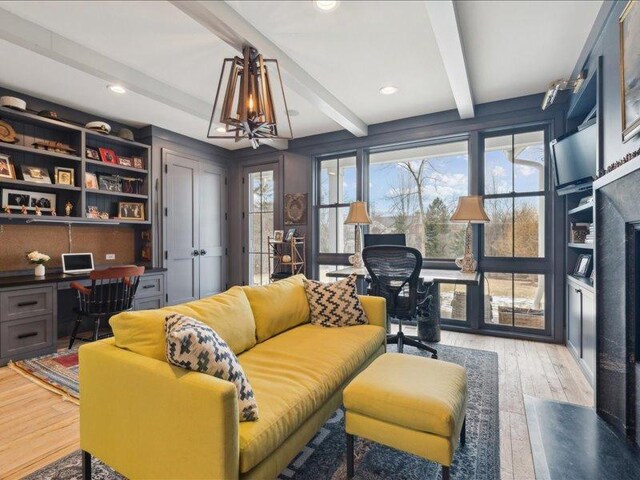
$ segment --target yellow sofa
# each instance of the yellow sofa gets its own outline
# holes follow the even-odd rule
[[[197,301],[156,310],[123,313],[110,319],[115,337],[80,347],[80,425],[82,450],[98,458],[122,474],[133,479],[274,479],[299,452],[342,402],[342,391],[354,376],[385,351],[386,313],[384,298],[360,297],[369,321],[368,325],[338,328],[325,328],[309,324],[309,312],[301,275],[264,287],[235,287],[224,293]],[[170,311],[191,316],[211,325],[228,343],[242,364],[256,395],[260,418],[254,422],[238,422],[236,390],[234,384],[201,373],[188,371],[168,364],[164,356],[164,319]]]

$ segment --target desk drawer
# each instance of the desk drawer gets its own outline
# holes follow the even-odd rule
[[[161,295],[157,297],[144,298],[140,299],[136,298],[134,301],[134,310],[138,311],[139,310],[148,310],[159,309],[165,306],[164,303],[164,299]]]
[[[151,275],[149,276],[144,276],[140,278],[136,295],[136,299],[156,296],[160,296],[164,294],[164,275]]]
[[[44,287],[9,291],[0,293],[0,321],[6,321],[35,316],[53,313],[54,295],[53,287]]]
[[[11,358],[29,352],[44,349],[53,345],[53,337],[52,333],[53,325],[53,315],[45,315],[31,318],[7,321],[0,324],[0,357],[5,358]]]

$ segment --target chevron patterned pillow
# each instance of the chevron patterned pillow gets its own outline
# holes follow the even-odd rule
[[[166,357],[169,363],[190,370],[205,373],[234,383],[237,389],[240,421],[253,421],[258,419],[258,406],[251,386],[237,358],[227,344],[212,328],[201,322],[189,317],[174,313],[166,317],[165,322],[166,344]]]
[[[323,283],[316,281],[304,279],[304,285],[310,309],[310,320],[312,324],[328,327],[341,327],[367,324],[368,320],[358,297],[356,285],[357,276],[352,274],[348,278],[331,283]]]

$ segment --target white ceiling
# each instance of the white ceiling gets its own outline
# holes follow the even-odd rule
[[[452,109],[456,105],[423,1],[342,1],[334,12],[321,12],[308,0],[295,2],[277,1],[229,1],[229,5],[282,50],[364,122],[370,124]],[[76,1],[0,2],[1,8],[146,75],[211,108],[223,58],[235,55],[236,51],[170,3],[162,1]],[[474,103],[480,103],[542,92],[550,81],[570,75],[602,2],[456,1],[456,5]],[[107,91],[105,79],[10,42],[0,39],[0,85],[136,126],[152,124],[204,141],[209,120],[138,92],[119,96]],[[291,120],[295,138],[342,129],[340,125],[285,85],[289,108],[301,112]],[[383,97],[377,90],[387,83],[400,87],[398,94]],[[240,147],[229,140],[210,141],[229,149]]]

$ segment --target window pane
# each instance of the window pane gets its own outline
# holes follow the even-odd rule
[[[545,201],[543,196],[538,196],[534,197],[521,197],[515,199],[514,232],[514,248],[516,257],[544,257],[544,223]]]
[[[406,233],[407,245],[419,249],[426,258],[454,258],[463,254],[464,246],[464,225],[450,223],[449,218],[455,209],[459,196],[468,195],[468,147],[467,142],[450,143],[370,154],[369,212],[373,222],[369,229],[370,233]]]
[[[320,234],[319,241],[320,253],[353,253],[355,248],[354,225],[343,225],[349,210],[348,206],[338,208],[319,208],[319,218]]]
[[[248,229],[248,258],[249,270],[248,281],[250,285],[259,285],[268,283],[269,279],[268,250],[268,236],[273,236],[274,224],[274,172],[270,170],[250,173],[248,177],[249,191],[249,211],[247,215]]]
[[[339,158],[339,179],[340,183],[339,196],[340,198],[339,203],[347,204],[356,201],[357,191],[356,157]]]
[[[259,212],[257,213],[251,213],[248,215],[249,231],[249,253],[261,253],[262,241],[262,216]]]
[[[484,156],[485,164],[485,194],[492,194],[509,193],[512,191],[513,169],[513,164],[511,160],[512,144],[512,135],[507,136],[493,137],[485,139],[485,152]]]
[[[484,273],[484,305],[485,309],[484,318],[485,324],[496,324],[524,328],[545,329],[545,320],[544,275],[532,274]]]
[[[510,273],[484,273],[484,324],[490,324],[513,325],[513,275]]]
[[[337,160],[333,159],[334,160],[326,160],[321,162],[320,185],[320,205],[326,205],[338,203],[338,187]]]
[[[485,143],[485,194],[489,195],[516,192],[536,192],[545,190],[545,158],[544,131],[537,131],[513,135],[486,138]]]
[[[516,327],[543,329],[545,328],[545,313],[544,306],[545,302],[544,293],[544,275],[528,274],[514,274],[514,323]]]
[[[440,312],[441,318],[466,321],[467,315],[467,289],[465,285],[445,284],[440,284]]]
[[[544,135],[544,131],[538,131],[514,135],[514,190],[517,192],[530,192],[543,191],[545,188],[545,158]]]
[[[484,255],[496,257],[513,257],[513,198],[502,198],[500,199],[486,199],[484,203],[485,209],[491,221],[484,225]]]
[[[266,285],[269,281],[269,273],[268,256],[260,254],[249,254],[249,285]]]

